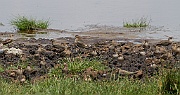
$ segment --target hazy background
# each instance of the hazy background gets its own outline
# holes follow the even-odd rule
[[[19,15],[23,16],[34,17],[38,19],[43,19],[47,20],[48,18],[51,22],[51,24],[49,28],[60,29],[73,30],[77,30],[82,28],[86,25],[92,25],[96,24],[101,25],[118,26],[122,26],[123,25],[123,21],[130,21],[133,19],[138,19],[142,17],[145,17],[149,19],[152,19],[151,25],[156,26],[165,26],[165,28],[169,28],[169,30],[174,31],[180,30],[180,13],[179,9],[180,9],[179,3],[180,5],[180,0],[0,0],[0,22],[1,22],[6,26],[4,27],[0,26],[0,30],[1,32],[6,31],[13,31],[13,28],[9,25],[9,21],[14,18],[14,17]]]

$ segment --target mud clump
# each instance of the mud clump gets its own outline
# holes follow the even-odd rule
[[[67,58],[90,59],[97,58],[103,60],[102,64],[108,67],[107,70],[99,71],[95,70],[91,67],[87,69],[80,73],[82,78],[87,81],[92,80],[97,80],[110,79],[112,75],[119,76],[131,76],[135,78],[143,78],[145,75],[150,77],[158,73],[159,68],[179,68],[177,64],[179,64],[180,58],[180,42],[173,42],[169,40],[156,43],[150,43],[146,40],[139,44],[135,44],[131,42],[118,42],[114,40],[109,40],[95,41],[94,43],[88,44],[88,42],[84,42],[78,35],[76,39],[72,38],[70,42],[65,42],[53,39],[49,40],[50,39],[33,39],[35,38],[27,39],[19,39],[12,41],[6,40],[10,42],[3,41],[0,48],[1,52],[0,53],[0,64],[5,70],[2,72],[0,74],[3,77],[15,81],[23,82],[27,80],[31,81],[35,81],[48,73],[51,68],[55,68],[66,63],[59,62],[60,59]],[[73,75],[68,71],[68,67],[66,64],[64,68],[60,68],[65,75],[69,76]],[[6,52],[12,48],[16,48],[11,52]],[[12,53],[21,49],[22,53],[16,52],[18,53]]]

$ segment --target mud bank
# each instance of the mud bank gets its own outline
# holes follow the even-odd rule
[[[108,67],[107,69],[102,71],[98,71],[90,67],[74,75],[81,75],[79,77],[84,78],[82,79],[88,80],[87,77],[91,80],[95,80],[110,79],[113,73],[116,77],[121,76],[130,76],[134,78],[142,78],[146,76],[150,77],[158,73],[160,68],[179,68],[180,60],[180,42],[175,42],[168,40],[159,41],[155,40],[135,39],[120,38],[120,37],[116,35],[124,35],[121,33],[115,33],[116,37],[112,35],[108,37],[109,34],[105,33],[102,34],[108,36],[103,36],[99,33],[93,36],[89,35],[85,35],[82,33],[72,33],[71,36],[73,37],[61,37],[53,39],[35,38],[31,37],[27,38],[25,37],[15,39],[16,34],[9,33],[5,34],[5,32],[2,36],[7,35],[5,36],[9,38],[10,35],[13,39],[2,38],[1,42],[0,65],[5,70],[1,72],[0,75],[5,78],[14,81],[18,81],[23,82],[26,80],[33,81],[41,77],[46,75],[50,69],[55,68],[60,70],[66,75],[73,75],[68,69],[68,65],[59,60],[61,60],[65,58],[76,59],[80,60],[87,59],[93,60],[94,58],[102,60],[102,64]],[[64,33],[70,34],[70,32],[61,31],[62,35]],[[85,36],[79,36],[75,38],[74,35],[78,35],[77,34]]]

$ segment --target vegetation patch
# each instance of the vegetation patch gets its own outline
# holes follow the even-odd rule
[[[131,80],[124,78],[123,79],[119,78],[118,80],[106,81],[92,81],[74,80],[70,78],[66,78],[60,75],[62,74],[57,72],[56,77],[52,76],[45,80],[42,80],[33,84],[29,83],[24,84],[14,83],[8,82],[0,78],[0,86],[1,84],[0,93],[2,95],[7,95],[5,94],[15,95],[19,95],[24,94],[29,95],[34,94],[47,95],[45,94],[56,95],[157,95],[159,94],[158,89],[157,80],[152,78],[144,82],[143,81],[135,80]],[[50,75],[53,73],[49,73]]]
[[[162,74],[162,79],[160,76],[156,76],[149,78],[145,78],[142,80],[134,79],[130,79],[127,77],[121,78],[120,76],[118,79],[109,81],[85,81],[82,79],[75,80],[72,78],[68,78],[64,76],[63,77],[62,70],[63,66],[60,67],[62,68],[52,68],[48,74],[49,77],[45,79],[37,81],[33,84],[29,82],[28,81],[23,84],[16,82],[17,83],[7,81],[2,78],[0,78],[0,84],[1,86],[0,91],[0,95],[4,95],[8,94],[15,95],[25,94],[29,95],[34,94],[39,94],[43,95],[47,94],[58,95],[165,95],[170,94],[175,95],[179,95],[179,88],[180,82],[179,84],[180,76],[179,71],[175,70],[171,70],[167,72],[167,70],[163,71],[167,73]],[[96,70],[103,70],[106,68],[103,64],[102,65],[100,60],[96,59],[70,59],[66,58],[66,59],[59,60],[61,64],[66,63],[71,73],[76,73],[81,72],[87,68],[91,67]],[[18,64],[19,67],[20,65],[25,68],[27,63],[25,61],[24,65]],[[159,82],[161,82],[161,85],[159,85]]]
[[[79,73],[90,67],[95,70],[105,70],[106,66],[101,63],[102,62],[96,59],[86,59],[80,60],[82,59],[78,59],[72,58],[74,59],[70,59],[66,58],[68,59],[64,59],[60,62],[67,63],[68,67],[70,73],[75,74],[75,73]]]
[[[33,18],[29,18],[24,16],[19,16],[15,17],[12,21],[11,19],[11,23],[10,21],[11,25],[14,25],[18,30],[19,31],[25,31],[23,32],[31,31],[39,29],[47,29],[49,25],[49,21],[47,20],[37,20]]]
[[[2,66],[0,64],[0,72],[3,72],[4,70]]]
[[[171,69],[173,70],[169,70],[164,73],[162,77],[161,86],[161,91],[163,95],[168,95],[166,94],[170,95],[168,94],[173,95],[179,95],[180,93],[180,70],[178,69]]]
[[[4,26],[5,25],[1,22],[0,21],[0,26]]]
[[[141,28],[149,26],[150,21],[146,20],[148,19],[143,17],[142,18],[135,20],[133,20],[130,22],[125,21],[127,22],[123,22],[123,27],[130,28],[139,28],[143,27]]]

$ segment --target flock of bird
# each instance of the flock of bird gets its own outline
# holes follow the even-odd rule
[[[89,59],[98,58],[104,61],[101,63],[108,67],[108,70],[99,71],[95,70],[91,67],[88,68],[81,72],[81,76],[85,81],[111,78],[112,75],[119,76],[131,76],[135,78],[141,78],[145,76],[152,76],[157,73],[160,67],[169,68],[180,68],[179,63],[180,65],[180,42],[172,42],[172,37],[169,37],[168,40],[163,40],[159,42],[155,43],[149,43],[148,40],[144,40],[141,44],[135,44],[131,42],[118,42],[114,40],[99,41],[92,44],[86,43],[80,35],[76,35],[73,43],[68,43],[60,42],[54,39],[31,39],[27,40],[28,44],[24,42],[16,43],[15,44],[16,40],[8,39],[0,41],[0,63],[1,67],[6,69],[1,73],[0,72],[0,76],[12,80],[16,82],[25,82],[27,79],[33,82],[42,78],[45,78],[47,74],[51,68],[56,68],[61,69],[64,74],[68,76],[72,76],[72,75],[68,68],[68,64],[59,62],[60,59],[67,58],[75,58],[82,59],[87,58]],[[39,40],[40,40],[47,44],[30,44],[28,43],[34,43]],[[14,66],[18,69],[7,69]],[[21,53],[12,53],[18,51],[16,50],[21,50]],[[15,48],[10,52],[7,51],[13,48]]]

